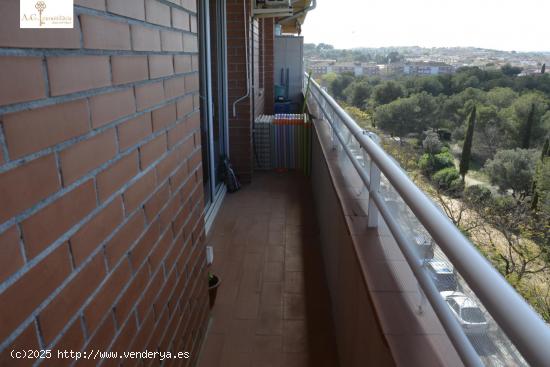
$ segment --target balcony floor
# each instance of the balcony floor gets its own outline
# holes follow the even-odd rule
[[[254,182],[236,193],[227,195],[208,238],[208,243],[214,247],[214,263],[211,270],[222,278],[215,306],[212,311],[212,319],[198,365],[200,367],[271,367],[338,366],[336,349],[328,290],[325,280],[322,258],[318,248],[318,233],[309,181],[299,173],[255,173]]]

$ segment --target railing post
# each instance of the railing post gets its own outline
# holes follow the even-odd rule
[[[375,162],[371,158],[370,163],[370,180],[369,193],[368,216],[368,228],[377,228],[379,220],[379,211],[373,198],[373,193],[378,193],[380,185],[380,171],[378,167]]]

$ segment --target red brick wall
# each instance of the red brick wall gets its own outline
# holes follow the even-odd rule
[[[228,78],[229,110],[229,128],[230,152],[231,160],[242,182],[248,182],[252,181],[253,167],[253,144],[252,129],[253,117],[263,113],[273,113],[273,19],[253,19],[247,26],[248,35],[244,29],[244,19],[243,0],[227,0]],[[252,40],[252,45],[248,56],[252,72],[249,80],[250,86],[250,96],[238,103],[236,110],[237,114],[234,118],[232,111],[233,102],[247,93],[245,45],[245,37]],[[246,1],[250,10],[250,0]]]
[[[204,223],[198,99],[198,57],[196,3],[190,0],[75,0],[75,28],[67,30],[21,30],[18,25],[19,0],[1,0],[0,6],[0,220],[0,366],[30,365],[34,360],[11,360],[9,354],[12,348],[120,351],[187,351],[196,357],[204,332],[208,311],[204,251]],[[70,360],[50,360],[43,365],[68,365]],[[182,365],[190,362],[172,361]]]
[[[264,84],[264,92],[265,104],[264,109],[266,114],[274,114],[274,39],[274,22],[273,18],[264,19],[263,32],[263,62]]]

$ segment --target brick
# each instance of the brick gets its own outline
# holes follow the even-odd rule
[[[107,317],[96,331],[89,342],[85,348],[85,350],[95,350],[106,351],[114,336],[116,328],[112,317]]]
[[[180,32],[168,31],[161,31],[161,35],[162,51],[184,51],[182,40],[182,35]]]
[[[13,0],[4,0],[0,2],[0,13],[4,17],[0,23],[0,47],[33,48],[53,48],[76,49],[80,48],[80,32],[77,26],[71,29],[23,29],[19,28],[20,10],[19,1]]]
[[[187,134],[187,126],[186,121],[180,121],[176,126],[169,130],[167,134],[168,138],[168,148],[171,149],[183,139]]]
[[[124,202],[127,214],[133,212],[137,207],[141,205],[146,198],[153,192],[156,185],[156,181],[155,172],[151,170],[131,186],[127,189],[123,196],[124,198]]]
[[[106,10],[105,1],[106,0],[74,0],[74,4],[79,6],[96,9],[97,10],[102,10],[102,11]]]
[[[148,73],[148,62],[146,56],[112,56],[111,59],[113,79],[113,84],[122,84],[139,81],[146,80],[149,78]]]
[[[96,180],[98,191],[98,195],[100,202],[104,202],[106,200],[117,190],[132,178],[138,174],[139,168],[138,152],[137,150],[115,162],[104,171],[98,174]]]
[[[57,349],[62,351],[67,350],[80,351],[84,343],[84,335],[82,330],[80,318],[77,318],[69,327],[67,331],[63,335],[61,338],[55,345],[52,349],[52,355],[57,356]],[[52,358],[50,359],[45,359],[41,366],[54,367],[65,366],[69,366],[72,361],[71,359],[64,359]]]
[[[96,207],[96,197],[93,182],[94,181],[90,180],[69,192],[21,223],[25,246],[28,258],[33,258],[43,250],[46,246],[50,244],[82,219]]]
[[[60,181],[58,176],[57,167],[54,155],[51,154],[26,163],[18,167],[0,174],[0,224],[5,221],[38,203],[60,189]]]
[[[179,29],[188,31],[190,28],[189,15],[187,12],[180,10],[176,8],[172,8],[172,26]]]
[[[137,106],[138,112],[148,108],[160,103],[164,100],[164,90],[162,82],[156,82],[154,83],[150,83],[145,85],[137,86],[135,88]]]
[[[158,181],[163,182],[175,169],[181,162],[178,155],[176,151],[172,152],[159,163],[156,168]]]
[[[168,184],[164,184],[161,188],[159,188],[157,192],[145,203],[144,208],[146,219],[150,222],[157,216],[161,209],[166,203],[168,200],[170,195],[169,186]]]
[[[3,116],[4,129],[9,152],[12,159],[18,158],[24,155],[29,154],[54,145],[83,134],[89,130],[89,114],[87,100],[79,100],[62,104],[10,114]]]
[[[200,60],[198,55],[192,55],[192,67],[193,71],[199,71],[199,64]]]
[[[149,112],[127,121],[117,126],[118,133],[119,137],[119,147],[121,151],[123,151],[136,144],[144,139],[152,133],[152,128],[151,115]]]
[[[167,278],[154,303],[155,314],[160,315],[165,308],[168,313],[170,312],[167,306],[170,293],[173,291],[175,284],[175,278],[176,272],[172,272]],[[160,338],[155,338],[158,339]]]
[[[154,317],[153,313],[149,313],[147,317],[143,319],[140,325],[140,328],[129,350],[143,350],[146,346],[148,340],[152,332],[154,323]]]
[[[62,57],[47,57],[47,63],[51,94],[55,96],[77,92],[111,85],[109,56],[64,56]]]
[[[156,274],[149,284],[145,290],[141,299],[137,305],[136,309],[138,316],[139,320],[144,320],[149,310],[152,309],[153,300],[155,299],[162,285],[164,278],[163,271],[157,271]]]
[[[145,9],[143,0],[107,0],[107,9],[109,12],[140,20],[145,20]]]
[[[194,131],[200,128],[200,114],[198,113],[196,113],[188,117],[188,121],[187,122],[189,125],[188,129],[190,130],[188,131]]]
[[[60,153],[60,157],[62,173],[64,185],[68,185],[76,180],[86,173],[96,168],[107,161],[113,158],[117,152],[115,128],[78,143],[64,150]]]
[[[123,261],[110,275],[106,282],[101,288],[98,293],[86,308],[84,311],[84,316],[86,323],[87,329],[91,332],[95,331],[98,326],[105,315],[112,307],[116,299],[131,278],[131,270],[128,261]]]
[[[154,221],[139,240],[138,242],[130,252],[129,255],[130,261],[133,267],[137,269],[144,261],[156,242],[157,242],[160,235],[160,227],[158,221]]]
[[[162,260],[168,252],[173,241],[173,237],[171,229],[168,229],[163,235],[149,256],[148,261],[152,272],[156,272],[156,270],[160,265]]]
[[[122,222],[123,218],[122,199],[118,196],[105,208],[101,211],[72,236],[70,240],[70,244],[75,265],[78,266],[85,261],[88,257],[100,244],[105,238],[111,234],[118,225]]]
[[[177,119],[181,119],[186,116],[193,111],[193,97],[191,96],[185,96],[187,97],[182,98],[177,101]]]
[[[172,98],[177,97],[183,95],[187,92],[186,76],[183,76],[164,80],[164,85],[166,98]]]
[[[182,0],[182,4],[181,5],[186,9],[192,12],[195,12],[196,14],[197,9],[196,4],[196,0]]]
[[[140,153],[140,159],[142,171],[144,169],[153,163],[165,153],[167,148],[166,134],[161,134],[161,135],[140,147],[139,149]]]
[[[175,72],[178,73],[184,73],[191,72],[192,70],[192,59],[190,55],[174,55],[174,64]]]
[[[176,172],[170,177],[170,183],[171,189],[173,192],[179,189],[183,182],[185,182],[188,176],[188,172],[186,164],[180,166]],[[183,198],[184,200],[187,198]]]
[[[45,79],[43,73],[42,58],[38,57],[16,57],[2,56],[0,59],[0,80],[3,80],[0,84],[0,105],[6,105],[14,103],[34,100],[46,97],[46,92]]]
[[[196,33],[198,32],[197,25],[198,25],[197,21],[197,17],[195,16],[191,16],[190,19],[190,30],[192,33]]]
[[[179,193],[176,193],[169,201],[165,208],[161,211],[159,216],[159,220],[161,231],[170,226],[178,211],[181,207],[181,201]]]
[[[137,330],[136,319],[131,317],[116,337],[111,348],[111,351],[119,353],[123,353],[128,351],[128,348]]]
[[[90,295],[98,286],[105,276],[105,268],[102,255],[98,254],[71,280],[42,312],[38,316],[41,331],[46,344],[49,344],[62,329]]]
[[[98,95],[94,96],[90,98],[90,103],[92,127],[97,128],[105,125],[119,118],[135,113],[136,109],[135,100],[133,89],[130,88],[120,91]]]
[[[152,111],[153,131],[158,131],[172,124],[176,121],[176,103],[172,103]]]
[[[12,366],[16,367],[25,366],[31,366],[37,360],[33,358],[32,359],[24,358],[16,359],[11,357],[9,353],[13,350],[20,351],[39,350],[39,346],[38,341],[36,330],[34,323],[32,323],[26,327],[24,331],[0,354],[0,366]]]
[[[130,35],[130,29],[127,23],[113,21],[103,18],[81,14],[80,19],[83,36],[83,42],[84,48],[91,49],[120,50],[131,50]]]
[[[173,57],[170,55],[149,55],[149,62],[150,78],[153,79],[173,75],[174,73]]]
[[[0,283],[1,283],[25,264],[24,263],[21,253],[19,241],[19,232],[15,226],[13,226],[0,234]]]
[[[161,51],[161,40],[159,30],[140,26],[136,25],[131,25],[132,46],[134,51]]]
[[[170,7],[155,0],[145,0],[146,20],[147,22],[160,25],[169,27],[171,26]]]
[[[126,290],[122,295],[115,307],[115,316],[118,323],[121,324],[125,321],[129,314],[131,310],[134,306],[139,296],[140,296],[148,281],[148,270],[146,267],[142,267],[137,273],[133,279],[131,283]]]
[[[48,297],[71,272],[71,267],[68,248],[67,244],[63,244],[28,271],[10,287],[0,294],[0,340],[4,340],[9,335],[31,314],[33,310]]]
[[[189,34],[183,34],[183,51],[188,52],[194,52],[194,53],[198,52],[198,41],[197,36],[196,36]]]
[[[124,254],[129,250],[132,244],[136,241],[143,231],[145,227],[145,224],[143,212],[139,211],[134,214],[128,221],[113,237],[106,246],[105,249],[106,256],[109,268],[113,268]]]
[[[189,92],[198,91],[200,86],[199,85],[199,74],[197,73],[193,73],[195,74],[190,74],[185,76],[185,83],[187,92]]]

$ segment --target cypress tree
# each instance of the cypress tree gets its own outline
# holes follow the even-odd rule
[[[546,138],[545,142],[542,149],[541,156],[541,161],[543,161],[545,156],[550,155],[550,139],[548,138]]]
[[[541,74],[545,74],[546,65],[545,62],[542,66],[541,70]]]
[[[531,134],[534,121],[535,109],[535,105],[533,104],[532,103],[530,112],[527,120],[524,127],[524,130],[523,134],[521,147],[524,149],[529,149],[530,143]]]
[[[466,175],[469,169],[469,165],[471,156],[471,151],[473,139],[474,130],[476,115],[476,107],[475,104],[470,115],[466,135],[463,146],[459,168],[460,175],[462,176],[462,180],[464,181]]]
[[[536,184],[537,184],[536,180],[540,167],[538,164],[537,167],[535,177],[533,180],[532,188],[533,196],[531,207],[532,210],[536,210],[538,205],[539,197],[538,192],[536,189]],[[546,138],[545,142],[542,149],[540,160],[540,165],[544,164],[544,160],[546,156],[550,154],[550,142],[549,138]]]

